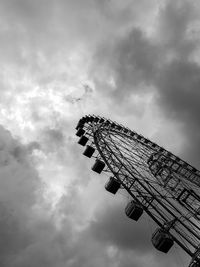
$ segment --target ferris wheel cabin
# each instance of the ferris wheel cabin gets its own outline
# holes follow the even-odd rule
[[[93,171],[99,173],[100,174],[103,170],[105,166],[105,164],[102,160],[98,159],[97,158],[92,168]]]
[[[122,125],[103,117],[88,115],[79,119],[76,129],[76,136],[80,137],[78,144],[86,147],[83,154],[90,159],[97,148],[97,153],[94,157],[96,160],[92,168],[93,171],[100,174],[105,168],[105,172],[112,174],[104,189],[115,195],[121,186],[131,195],[132,201],[125,207],[125,214],[131,219],[137,221],[142,215],[144,210],[161,228],[157,229],[152,236],[151,241],[154,247],[165,254],[169,251],[175,242],[193,259],[188,267],[200,267],[200,250],[199,243],[200,237],[199,230],[200,210],[199,205],[200,201],[199,192],[200,182],[199,184],[200,172],[188,164],[171,153],[150,140]],[[165,226],[166,219],[168,220],[170,214],[178,218],[179,224],[175,225],[172,230],[176,232],[174,236],[169,232],[171,228],[171,224]],[[131,175],[130,162],[133,158],[133,163],[137,165],[138,177]],[[140,170],[142,174],[144,170],[151,179],[144,179],[143,175],[139,175]],[[198,248],[199,254],[193,252],[193,248]],[[182,220],[184,214],[186,220]],[[140,200],[144,198],[145,202]],[[115,176],[117,172],[117,179]],[[135,191],[135,184],[137,189]]]
[[[120,182],[118,180],[111,176],[108,181],[105,185],[105,189],[109,192],[113,194],[116,194],[118,190],[120,187]]]
[[[95,150],[96,149],[91,146],[87,145],[85,151],[83,152],[83,156],[84,155],[89,158],[91,158],[95,151]]]
[[[82,135],[79,140],[78,143],[79,144],[82,146],[85,146],[88,141],[89,140],[86,136]]]
[[[154,247],[158,250],[162,252],[166,253],[170,250],[174,243],[174,241],[171,235],[165,230],[161,228],[159,228],[153,233],[151,241]]]
[[[76,133],[76,136],[81,137],[83,134],[84,136],[85,130],[81,128],[80,128],[79,128]]]
[[[140,218],[143,213],[143,209],[141,204],[137,203],[136,202],[132,200],[133,201],[130,201],[127,205],[125,209],[125,214],[131,219],[136,221]]]

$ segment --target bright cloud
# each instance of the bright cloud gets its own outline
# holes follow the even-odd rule
[[[83,160],[80,147],[76,146],[75,126],[79,118],[86,114],[93,113],[108,117],[136,130],[198,166],[200,157],[199,150],[200,139],[199,130],[199,85],[200,81],[199,50],[199,4],[194,1],[174,1],[140,0],[117,1],[45,0],[40,1],[22,0],[0,0],[1,9],[0,14],[0,115],[0,168],[0,237],[1,242],[0,264],[6,267],[45,266],[63,267],[106,266],[110,267],[149,266],[180,266],[180,261],[186,264],[189,260],[182,253],[179,260],[173,253],[166,257],[155,252],[151,247],[147,219],[137,226],[133,226],[125,217],[123,211],[126,199],[120,196],[114,199],[105,192],[103,187],[107,177],[100,177],[90,172],[92,161]]]

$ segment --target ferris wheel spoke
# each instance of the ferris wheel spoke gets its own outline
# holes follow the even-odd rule
[[[168,207],[168,212],[172,215],[173,214]],[[189,239],[186,240],[191,243]],[[182,235],[181,232],[178,234]],[[156,196],[155,194],[154,196]],[[161,197],[163,197],[162,195]],[[166,203],[168,204],[170,203]],[[162,206],[164,206],[163,204]],[[167,205],[167,206],[168,206],[169,205]],[[157,210],[157,212],[158,212],[158,211]],[[161,216],[161,213],[160,214]],[[186,236],[186,238],[187,238],[187,237]]]
[[[200,239],[200,199],[199,195],[200,191],[200,172],[168,151],[141,135],[121,125],[101,117],[88,115],[78,121],[77,130],[81,129],[76,136],[86,136],[85,140],[79,142],[83,145],[89,140],[89,146],[97,149],[97,154],[94,158],[105,161],[105,165],[104,172],[113,176],[120,186],[120,188],[126,191],[133,199],[134,203],[138,203],[163,231],[170,232],[168,237],[172,236],[174,241],[187,253],[192,257],[194,264],[197,260],[200,264],[200,252],[198,255]]]

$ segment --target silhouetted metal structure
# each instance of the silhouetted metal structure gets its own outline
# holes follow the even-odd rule
[[[124,189],[132,196],[132,200],[127,206],[125,210],[128,217],[137,221],[144,211],[150,216],[159,227],[152,236],[152,243],[155,248],[165,253],[172,247],[175,241],[186,253],[192,257],[189,267],[200,267],[200,199],[199,195],[200,191],[200,172],[189,164],[143,136],[117,123],[99,116],[89,115],[80,119],[76,127],[77,132],[76,135],[80,138],[78,143],[83,146],[87,146],[83,154],[89,158],[94,157],[95,161],[92,170],[98,173],[105,172],[110,173],[110,178],[108,182],[105,186],[106,190],[114,194],[120,189]]]

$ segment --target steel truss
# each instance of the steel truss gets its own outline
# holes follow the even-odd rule
[[[200,266],[199,254],[200,234],[200,172],[196,169],[170,152],[141,135],[117,123],[102,117],[88,115],[80,119],[76,129],[84,129],[84,134],[89,140],[89,144],[97,150],[95,157],[104,161],[106,165],[104,171],[114,176],[121,183],[121,188],[126,190],[136,202],[141,204],[148,215],[162,228],[167,228],[174,240],[192,259],[190,266]]]

